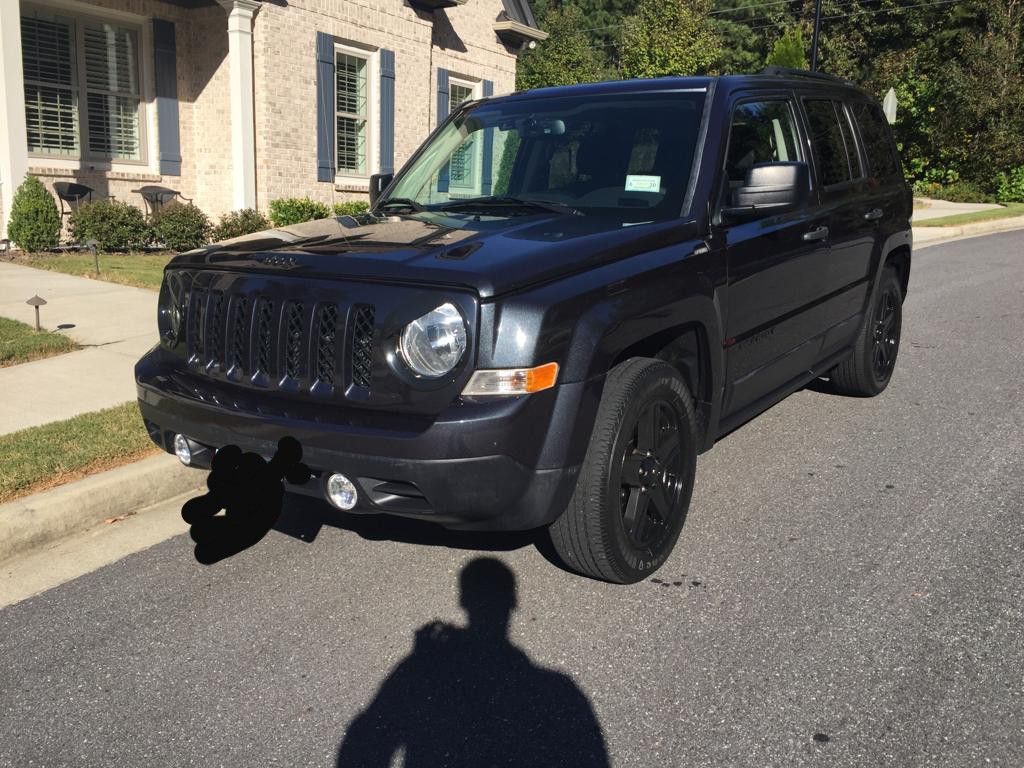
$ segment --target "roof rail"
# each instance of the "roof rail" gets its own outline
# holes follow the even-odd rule
[[[776,66],[767,66],[762,69],[760,74],[765,75],[785,77],[800,77],[818,79],[850,85],[855,85],[852,81],[844,78],[829,74],[816,71]]]

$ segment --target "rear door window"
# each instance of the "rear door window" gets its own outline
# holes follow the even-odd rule
[[[844,136],[844,130],[840,112],[836,110],[837,104],[831,100],[815,99],[806,99],[804,104],[811,136],[811,142],[816,162],[818,176],[823,186],[830,186],[846,182],[854,178]],[[848,123],[845,130],[849,131]]]
[[[852,114],[859,128],[871,175],[877,178],[885,178],[899,174],[899,166],[889,128],[883,112],[879,106],[870,102],[856,102],[851,105]]]

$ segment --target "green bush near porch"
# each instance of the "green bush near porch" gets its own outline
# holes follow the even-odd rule
[[[158,210],[151,218],[150,223],[153,239],[168,249],[179,252],[192,250],[210,242],[212,228],[208,217],[194,204],[171,203]]]
[[[322,203],[306,198],[288,198],[270,201],[270,219],[275,227],[281,227],[329,217],[332,212],[330,207]]]
[[[140,209],[126,202],[115,200],[98,200],[83,204],[69,217],[69,227],[72,238],[76,243],[84,244],[90,240],[96,241],[98,248],[105,251],[118,250],[140,250],[152,241],[152,231]]]
[[[218,242],[270,229],[271,223],[257,210],[250,208],[230,212],[221,216],[220,220],[213,230],[212,235],[213,242]]]
[[[48,192],[43,184],[35,176],[27,176],[14,194],[7,235],[10,240],[19,248],[26,251],[37,251],[55,248],[59,243],[61,224],[60,214],[53,196]]]

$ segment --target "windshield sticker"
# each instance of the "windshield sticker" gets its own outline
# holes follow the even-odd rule
[[[661,176],[645,175],[627,175],[625,183],[625,191],[630,192],[649,192],[656,193],[660,192],[661,180]]]

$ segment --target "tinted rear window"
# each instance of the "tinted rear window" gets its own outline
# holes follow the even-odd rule
[[[832,101],[828,100],[805,100],[805,109],[808,117],[812,146],[817,164],[818,175],[823,186],[828,186],[848,181],[851,177],[849,161],[844,140],[842,127]]]
[[[870,173],[876,177],[882,178],[899,174],[899,167],[887,122],[883,112],[877,105],[869,102],[858,102],[851,105],[852,114],[859,127],[870,168]]]

